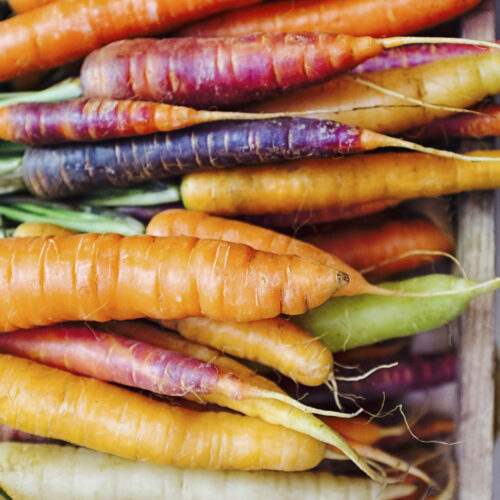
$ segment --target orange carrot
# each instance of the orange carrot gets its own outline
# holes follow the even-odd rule
[[[258,250],[285,255],[296,255],[317,261],[325,265],[333,267],[348,274],[350,278],[346,286],[339,288],[335,295],[356,295],[362,293],[386,294],[386,292],[368,284],[360,274],[335,256],[304,242],[276,232],[242,222],[211,216],[205,213],[177,209],[168,210],[157,215],[148,224],[146,232],[154,236],[193,236],[199,238],[207,238],[246,244]]]
[[[131,0],[60,0],[0,22],[0,80],[6,80],[25,73],[39,69],[54,67],[67,62],[76,60],[100,46],[115,40],[129,37],[164,33],[184,23],[210,15],[231,7],[248,5],[259,0],[198,0],[194,2],[171,0],[150,0],[146,2]]]
[[[329,350],[317,339],[284,318],[275,318],[251,322],[222,322],[204,318],[186,318],[180,320],[162,321],[163,325],[178,332],[184,337],[192,341],[207,345],[228,354],[260,363],[273,368],[292,379],[304,384],[313,386],[325,383],[333,376],[333,359]]]
[[[22,13],[39,7],[52,2],[56,0],[8,0],[8,3],[14,12],[18,13]]]
[[[387,217],[381,218],[362,219],[358,221],[351,221],[347,224],[335,224],[329,227],[329,233],[323,233],[302,237],[305,241],[327,252],[334,254],[355,269],[361,271],[372,279],[380,279],[388,275],[416,268],[433,262],[443,256],[426,253],[426,251],[453,252],[454,244],[452,235],[445,232],[427,218],[419,217],[393,219]],[[413,251],[422,251],[422,254],[417,254],[402,258],[397,258]],[[382,263],[389,261],[386,265]]]
[[[237,35],[255,32],[294,31],[314,31],[318,30],[357,35],[392,36],[413,33],[436,25],[458,16],[478,4],[480,0],[420,0],[417,4],[412,0],[326,0],[303,0],[294,3],[283,0],[231,11],[208,20],[190,25],[179,32],[185,36],[206,36]]]
[[[323,458],[325,445],[309,437],[285,428],[267,423],[259,419],[222,412],[196,412],[158,402],[136,393],[93,379],[77,376],[61,370],[43,366],[27,360],[0,354],[0,391],[7,396],[0,399],[0,421],[17,429],[44,437],[50,437],[131,459],[188,467],[235,469],[259,469],[304,470],[315,466]]]
[[[344,273],[316,262],[296,257],[277,255],[257,251],[245,245],[186,237],[156,238],[149,236],[136,236],[124,237],[114,234],[81,234],[83,235],[31,238],[9,238],[0,240],[0,287],[3,291],[2,306],[0,313],[0,332],[77,320],[106,321],[112,319],[132,319],[146,316],[161,319],[172,319],[203,315],[223,320],[253,320],[285,314],[298,314],[325,301],[348,279]]]
[[[44,236],[67,235],[77,234],[76,232],[70,229],[54,224],[46,223],[30,222],[26,222],[17,226],[13,234],[14,237],[25,237]]]
[[[182,201],[187,209],[226,215],[252,214],[273,212],[288,213],[297,210],[316,210],[335,206],[340,207],[393,197],[404,199],[439,196],[478,189],[494,189],[500,186],[500,152],[494,151],[469,153],[499,158],[499,160],[475,164],[452,159],[436,158],[423,154],[401,153],[367,154],[333,160],[303,160],[292,162],[285,168],[281,165],[242,168],[225,171],[192,173],[183,178],[181,186]]]

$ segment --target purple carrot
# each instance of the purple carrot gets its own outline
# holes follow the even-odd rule
[[[380,401],[384,394],[388,397],[395,397],[403,395],[410,391],[426,389],[441,385],[455,380],[456,372],[456,355],[451,353],[432,354],[408,356],[399,358],[397,366],[381,369],[373,373],[363,380],[355,381],[350,381],[337,380],[339,393],[363,397],[365,401]],[[325,386],[314,388],[299,385],[287,379],[280,385],[286,390],[307,404],[322,407],[326,407],[333,404],[331,390]],[[360,370],[336,370],[335,375],[339,377],[355,377],[385,363],[383,360],[356,363]]]
[[[473,55],[493,50],[490,48],[460,44],[417,44],[387,49],[383,51],[378,55],[363,62],[350,71],[354,74],[362,74],[398,68],[408,68],[424,64],[426,64],[453,57]]]
[[[127,139],[117,139],[95,143],[65,144],[49,148],[35,148],[26,150],[23,160],[23,176],[28,189],[36,196],[43,198],[63,198],[91,191],[95,189],[116,186],[126,186],[188,173],[195,171],[297,159],[307,157],[327,157],[343,154],[357,153],[385,145],[394,145],[394,139],[367,131],[351,125],[345,125],[329,120],[285,117],[281,118],[253,121],[229,121],[209,123],[182,130]]]
[[[17,430],[5,424],[0,423],[0,442],[20,442],[33,443],[56,444],[61,444],[64,442],[54,439],[41,437],[36,435]]]
[[[404,134],[408,137],[420,140],[435,140],[444,139],[449,137],[464,138],[479,138],[491,136],[496,136],[500,134],[500,105],[493,104],[480,107],[474,110],[482,114],[462,113],[436,120],[417,129],[413,129]]]
[[[346,71],[362,61],[379,53],[382,49],[382,43],[374,38],[319,33],[287,33],[255,34],[237,37],[146,39],[125,40],[113,43],[92,53],[85,59],[81,73],[82,88],[85,96],[120,99],[139,99],[202,108],[227,107],[304,88],[326,81],[342,71]]]

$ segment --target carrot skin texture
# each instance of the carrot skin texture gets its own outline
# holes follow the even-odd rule
[[[8,425],[14,425],[23,431],[54,438],[130,459],[186,467],[194,467],[232,469],[237,468],[250,470],[261,469],[304,470],[315,466],[323,457],[324,445],[302,434],[252,418],[221,412],[195,412],[158,402],[136,393],[93,379],[82,377],[16,357],[0,354],[0,366],[2,393],[9,395],[0,401],[0,420]],[[253,449],[249,449],[248,443],[255,443]]]
[[[362,270],[379,264],[388,259],[395,258],[407,252],[416,250],[427,251],[438,251],[452,253],[454,249],[454,241],[452,236],[439,228],[429,220],[424,218],[408,218],[393,220],[389,219],[377,221],[377,219],[367,220],[361,220],[357,223],[333,225],[328,233],[315,234],[302,237],[303,240],[327,252],[334,254],[355,269]],[[423,254],[406,257],[376,268],[368,274],[369,277],[379,279],[390,274],[405,271],[429,264],[443,257]]]
[[[181,182],[181,196],[186,209],[207,212],[220,215],[233,215],[268,213],[289,213],[295,210],[315,210],[333,207],[343,207],[388,198],[410,199],[421,197],[431,197],[479,189],[492,189],[500,187],[500,153],[495,150],[470,153],[499,159],[499,161],[473,163],[441,158],[434,158],[420,153],[397,153],[367,154],[334,160],[301,160],[288,164],[286,168],[280,165],[240,168],[222,172],[203,172],[186,175]]]
[[[101,0],[97,2],[89,0],[61,0],[0,22],[0,82],[35,70],[54,67],[64,63],[77,60],[93,50],[107,43],[124,38],[164,33],[187,22],[219,12],[236,4],[227,0],[202,0],[195,2],[179,2],[175,0],[151,0],[147,3],[130,0]],[[238,0],[238,5],[247,5],[257,0]]]
[[[112,234],[90,234],[37,238],[8,238],[0,240],[0,285],[4,291],[0,317],[0,332],[70,321],[87,320],[100,322],[115,319],[132,319],[142,317],[161,319],[175,319],[201,315],[223,320],[248,321],[285,314],[298,314],[310,307],[315,307],[334,294],[337,287],[347,279],[345,274],[316,262],[291,256],[278,255],[257,251],[245,245],[185,237],[157,238],[149,236],[136,236],[124,237]]]
[[[232,36],[255,32],[294,31],[311,31],[322,30],[355,35],[386,36],[394,36],[408,34],[426,29],[460,15],[478,4],[480,0],[451,0],[436,2],[432,0],[422,0],[417,5],[411,0],[394,0],[389,4],[384,0],[301,0],[301,2],[292,4],[286,1],[279,1],[246,8],[240,8],[188,26],[178,33],[184,36]]]
[[[328,80],[337,74],[354,66],[359,62],[380,52],[382,47],[379,41],[369,37],[356,38],[328,33],[272,33],[230,38],[186,38],[122,40],[95,51],[85,59],[81,73],[81,83],[85,96],[120,99],[140,99],[201,108],[228,107],[311,86]]]
[[[349,283],[338,289],[336,295],[353,295],[370,292],[370,286],[362,276],[351,267],[331,253],[326,252],[300,240],[263,228],[238,221],[229,220],[199,212],[188,211],[180,209],[173,209],[158,214],[149,223],[146,230],[147,234],[155,236],[175,236],[180,235],[219,240],[246,244],[258,250],[285,255],[295,255],[305,258],[314,260],[328,266],[333,267],[349,275]],[[374,294],[377,290],[371,290]]]
[[[26,330],[0,335],[0,351],[5,353],[27,358],[56,368],[65,369],[74,373],[124,385],[144,389],[159,394],[174,396],[182,396],[189,392],[198,393],[214,392],[219,376],[219,370],[214,366],[168,350],[156,348],[145,343],[83,327],[76,327],[64,325],[57,325],[36,329]]]
[[[362,131],[356,127],[343,125],[333,121],[301,118],[280,118],[267,120],[247,121],[228,121],[203,124],[192,128],[130,139],[119,139],[104,141],[97,143],[65,144],[48,148],[33,148],[26,151],[23,160],[23,175],[28,189],[36,196],[43,198],[61,198],[80,194],[100,187],[125,186],[206,169],[235,167],[236,165],[288,160],[310,156],[321,157],[360,152],[366,149],[362,143]]]
[[[415,44],[383,50],[380,54],[369,59],[361,63],[351,70],[352,74],[362,75],[368,73],[398,68],[410,68],[416,66],[454,57],[479,54],[493,50],[487,47],[459,44]]]
[[[417,138],[420,140],[430,140],[441,139],[451,137],[465,138],[469,137],[474,138],[479,138],[500,135],[500,105],[492,104],[475,109],[482,115],[467,113],[462,113],[443,118],[432,122],[419,128],[408,131],[405,135],[409,137]]]
[[[149,134],[182,128],[217,119],[210,111],[199,111],[186,107],[165,105],[151,102],[103,99],[80,99],[50,103],[22,103],[0,108],[0,139],[32,145],[42,145],[73,141],[90,141]]]

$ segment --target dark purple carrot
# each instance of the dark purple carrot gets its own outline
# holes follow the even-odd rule
[[[361,63],[351,70],[351,73],[358,74],[362,74],[391,69],[396,68],[408,68],[449,58],[454,57],[473,55],[493,50],[490,48],[471,45],[457,44],[415,44],[401,47],[397,47],[384,50],[380,54]]]
[[[437,120],[419,128],[408,131],[405,135],[420,140],[427,140],[444,139],[448,137],[465,138],[480,138],[490,136],[495,136],[500,134],[500,105],[493,104],[484,106],[475,109],[476,113],[461,113]]]
[[[301,89],[330,79],[338,73],[346,71],[362,61],[379,53],[382,49],[382,42],[370,37],[356,37],[326,33],[269,33],[235,37],[147,39],[123,40],[94,51],[85,59],[81,73],[81,83],[85,96],[121,99],[138,99],[190,106],[197,108],[226,107]]]
[[[369,131],[352,125],[345,125],[334,121],[294,117],[283,117],[273,119],[245,121],[227,121],[202,124],[191,128],[128,139],[116,139],[95,143],[65,144],[49,148],[35,148],[26,150],[23,160],[23,176],[27,187],[36,196],[43,198],[62,198],[80,194],[99,188],[118,186],[122,187],[189,173],[195,171],[229,168],[237,166],[277,162],[305,158],[321,158],[362,152],[380,147],[401,147],[437,155],[472,161],[484,161],[481,157],[464,156],[454,153],[427,148],[405,141]]]
[[[168,350],[139,341],[111,333],[102,332],[88,327],[62,325],[16,331],[0,335],[0,352],[27,358],[54,367],[102,380],[146,390],[157,394],[175,396],[217,394],[235,400],[242,400],[254,398],[264,398],[282,401],[308,413],[317,411],[308,407],[279,392],[265,389],[242,379],[215,365],[174,351]]]
[[[398,397],[411,391],[432,388],[455,380],[456,370],[456,356],[451,353],[418,355],[399,357],[397,365],[390,368],[381,368],[365,378],[355,381],[342,380],[342,377],[350,378],[365,374],[384,363],[378,359],[355,364],[360,370],[336,370],[335,374],[339,393],[363,397],[365,401],[380,401],[383,396],[390,397]],[[321,407],[326,407],[333,404],[331,392],[326,386],[312,387],[298,385],[294,382],[285,379],[281,386],[306,404]]]

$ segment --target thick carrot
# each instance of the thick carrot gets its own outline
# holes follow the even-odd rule
[[[122,99],[141,99],[202,108],[217,106],[228,107],[303,88],[329,80],[335,75],[382,51],[382,42],[369,37],[355,37],[318,32],[314,33],[288,33],[252,34],[245,37],[141,39],[119,41],[95,51],[85,59],[81,72],[81,83],[85,95],[91,97]]]
[[[488,163],[469,163],[458,160],[432,157],[424,154],[405,153],[368,154],[334,160],[301,160],[289,164],[286,169],[279,165],[241,168],[222,172],[203,172],[190,174],[184,177],[181,184],[181,195],[184,205],[188,209],[223,215],[233,215],[267,213],[289,213],[295,210],[317,210],[332,207],[342,207],[389,198],[406,199],[437,196],[479,189],[494,189],[500,186],[500,151],[481,151],[473,153],[499,159]]]
[[[480,138],[490,136],[496,136],[500,134],[500,105],[492,104],[474,109],[478,113],[472,114],[466,112],[436,120],[419,128],[408,131],[405,135],[422,140],[444,139],[450,137],[467,138],[465,137]]]
[[[283,473],[266,471],[258,472],[232,471],[210,471],[189,468],[183,469],[131,461],[85,449],[52,445],[30,445],[4,442],[0,447],[0,460],[10,467],[3,467],[0,473],[0,484],[14,499],[61,500],[159,500],[169,497],[179,500],[232,500],[239,497],[248,500],[260,500],[267,497],[291,500],[317,500],[331,498],[355,498],[359,500],[391,500],[411,494],[416,488],[410,484],[382,485],[360,478],[336,476],[326,472]]]
[[[286,314],[297,314],[322,303],[348,280],[346,274],[316,262],[294,257],[260,252],[240,244],[184,237],[156,238],[149,236],[122,237],[114,234],[83,234],[83,235],[31,238],[9,238],[0,240],[0,283],[4,294],[0,313],[0,330],[5,331],[77,320],[106,321],[112,319],[129,319],[148,316],[159,319],[173,319],[202,315],[224,320],[246,321]]]
[[[282,0],[253,7],[237,9],[199,23],[191,24],[179,32],[184,36],[206,36],[237,35],[254,32],[295,31],[314,31],[321,30],[355,35],[392,36],[413,33],[436,25],[458,16],[477,5],[480,0],[420,0],[417,5],[411,0],[348,0],[301,0],[298,4]]]
[[[157,132],[173,130],[211,121],[233,119],[255,119],[270,118],[265,114],[258,114],[230,112],[205,111],[179,106],[141,101],[102,99],[81,99],[42,103],[20,103],[0,108],[0,139],[31,145],[41,145],[72,141],[89,141],[149,134]]]
[[[176,0],[151,0],[147,3],[130,0],[101,0],[97,2],[90,0],[60,0],[0,22],[0,80],[6,80],[35,70],[54,67],[70,61],[74,61],[100,46],[115,40],[130,37],[164,33],[183,24],[221,11],[230,7],[247,5],[258,0],[238,0],[236,6],[234,1],[224,0],[199,0],[195,2],[180,2]]]
[[[301,327],[318,337],[334,352],[342,351],[392,338],[407,336],[444,325],[461,314],[473,298],[483,293],[495,290],[500,287],[500,280],[496,279],[481,285],[469,280],[458,278],[450,275],[432,274],[425,276],[397,282],[384,283],[379,286],[389,289],[413,293],[428,293],[437,292],[446,294],[426,297],[386,297],[367,294],[353,297],[338,297],[307,313],[297,317],[294,321]]]
[[[341,154],[350,154],[385,147],[395,146],[426,151],[433,154],[457,157],[455,153],[424,148],[415,144],[332,121],[294,117],[283,117],[274,119],[247,121],[227,121],[202,124],[192,128],[128,139],[118,139],[103,141],[96,145],[92,143],[64,144],[50,148],[35,148],[27,150],[23,158],[23,176],[28,189],[37,196],[47,198],[67,197],[110,186],[125,186],[201,170],[232,167],[243,164],[256,164],[310,157],[329,157]],[[480,158],[474,158],[470,161],[485,160]]]
[[[258,250],[279,254],[294,255],[314,260],[349,274],[349,282],[338,290],[338,295],[355,295],[361,293],[376,293],[383,292],[372,286],[358,273],[351,267],[331,253],[328,253],[300,240],[266,229],[246,223],[213,216],[200,212],[188,211],[180,209],[176,209],[163,212],[154,217],[147,226],[146,233],[155,236],[191,236],[246,244]]]
[[[470,45],[466,45],[458,44],[416,44],[393,48],[384,50],[378,55],[363,62],[351,70],[351,74],[363,74],[397,68],[409,68],[423,64],[427,64],[444,59],[468,55],[480,54],[492,50],[489,48]]]
[[[443,256],[424,252],[443,252],[452,253],[454,249],[454,240],[452,235],[446,232],[428,219],[423,217],[403,217],[395,219],[388,216],[383,218],[375,217],[331,225],[327,233],[320,232],[316,234],[301,236],[303,240],[325,251],[333,254],[351,266],[373,279],[379,279],[390,274],[410,270],[433,262]],[[419,251],[423,252],[401,258],[406,253]]]
[[[296,228],[323,223],[356,218],[375,213],[399,204],[401,200],[395,199],[384,199],[342,207],[334,207],[317,210],[297,211],[289,213],[272,213],[256,215],[245,215],[241,217],[246,222],[265,227],[272,228]]]
[[[13,236],[16,237],[49,236],[62,235],[69,235],[76,234],[76,232],[70,229],[60,226],[54,224],[33,222],[25,222],[16,227]]]
[[[363,80],[412,99],[416,99],[439,108],[424,107],[398,97],[382,93],[379,89],[369,88],[351,75],[338,77],[325,84],[253,105],[247,110],[257,112],[285,112],[316,111],[316,116],[353,124],[383,133],[394,134],[428,123],[436,119],[452,114],[457,111],[442,109],[443,106],[462,109],[469,108],[489,95],[495,95],[500,92],[500,72],[496,70],[500,64],[500,51],[491,51],[483,54],[452,58],[407,69],[402,68],[362,75]]]
[[[163,325],[178,332],[187,339],[212,347],[230,355],[254,361],[273,368],[292,379],[304,384],[313,386],[328,382],[333,375],[333,359],[329,350],[317,339],[283,318],[276,318],[251,322],[221,322],[204,318],[186,318],[181,320],[163,321]]]
[[[206,363],[191,357],[114,334],[84,327],[60,325],[21,331],[0,335],[0,352],[27,358],[44,364],[101,380],[146,390],[161,395],[174,396],[197,395],[215,393],[234,399],[267,398],[279,400],[307,412],[324,414],[324,411],[308,408],[291,398],[276,391],[267,391],[248,383],[231,373],[220,369],[212,363]],[[332,361],[327,368],[332,374]],[[332,356],[323,345],[323,351]]]
[[[56,0],[8,0],[8,3],[12,9],[14,11],[19,14],[39,7],[52,2]]]
[[[222,412],[196,412],[172,406],[97,380],[74,375],[67,372],[8,355],[0,355],[0,383],[2,393],[8,395],[0,400],[0,421],[24,431],[44,437],[51,437],[126,458],[179,466],[230,469],[255,469],[302,470],[314,467],[323,457],[325,445],[309,437],[285,428],[269,424],[259,419]]]

